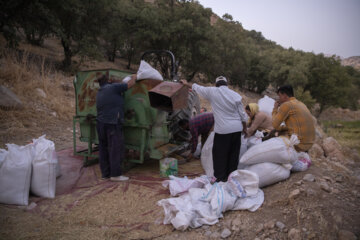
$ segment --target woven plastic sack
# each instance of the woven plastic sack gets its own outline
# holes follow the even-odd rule
[[[32,170],[31,185],[30,189],[33,194],[40,197],[53,198],[55,197],[56,184],[57,166],[58,162],[55,150],[54,142],[46,139],[45,135],[33,140],[34,153],[34,157],[32,163]]]
[[[272,111],[274,106],[275,100],[271,98],[266,95],[264,97],[258,100],[259,111],[264,112],[271,116],[272,115]]]
[[[212,177],[214,176],[213,161],[212,151],[214,138],[215,133],[213,132],[211,132],[208,137],[201,152],[201,164],[205,172],[205,173],[208,177]]]
[[[293,165],[291,169],[292,172],[296,172],[305,171],[310,167],[311,163],[311,159],[309,155],[307,153],[303,152],[299,152],[298,154],[298,158]]]
[[[259,144],[255,145],[244,154],[240,159],[240,163],[248,165],[253,165],[253,164],[269,162],[283,164],[289,164],[287,163],[293,164],[297,159],[297,153],[293,146],[299,143],[299,141],[296,135],[292,135],[290,139],[282,136],[280,137],[272,138]]]
[[[142,60],[141,60],[139,68],[137,74],[137,80],[148,79],[163,80],[163,78],[159,72],[148,64],[146,61]]]
[[[29,191],[30,187],[31,175],[31,165],[33,154],[33,147],[31,143],[25,146],[19,146],[15,144],[7,144],[8,152],[0,167],[0,202],[5,204],[28,205]]]
[[[261,163],[252,165],[245,168],[245,170],[247,170],[253,172],[257,174],[259,178],[259,187],[261,188],[278,182],[286,179],[290,177],[290,172],[291,164],[279,164],[267,162],[268,163]]]

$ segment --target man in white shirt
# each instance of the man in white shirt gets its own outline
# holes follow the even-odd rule
[[[212,151],[213,155],[213,160],[214,174],[217,182],[221,181],[226,182],[229,174],[237,169],[241,140],[241,133],[242,131],[246,132],[246,123],[248,118],[245,112],[241,101],[242,97],[234,91],[228,88],[226,78],[222,76],[216,78],[215,87],[206,87],[195,84],[189,83],[185,80],[180,80],[180,82],[187,86],[204,98],[209,101],[212,107],[215,122],[214,129],[215,133],[213,147]]]

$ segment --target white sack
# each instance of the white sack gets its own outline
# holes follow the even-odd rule
[[[56,168],[58,161],[56,155],[54,142],[46,139],[45,135],[33,140],[34,150],[34,157],[32,163],[31,191],[31,192],[40,197],[53,198],[55,197],[56,181]]]
[[[259,180],[258,176],[254,173],[250,171],[242,170],[235,170],[229,175],[228,180],[226,184],[227,189],[237,196],[237,197],[244,198],[248,196],[256,195],[258,191],[259,187]]]
[[[292,172],[296,172],[305,171],[310,167],[311,163],[311,159],[309,155],[305,152],[298,152],[297,159],[293,165],[291,169]]]
[[[161,74],[155,69],[145,61],[143,60],[142,59],[137,73],[137,80],[146,79],[152,79],[159,80],[163,80],[163,78]]]
[[[248,143],[248,138],[245,138],[244,134],[242,132],[241,137],[241,143],[239,157],[238,165],[237,169],[243,169],[246,165],[240,163],[240,160],[241,158],[248,149],[247,145]]]
[[[132,75],[130,75],[126,76],[124,79],[123,77],[122,83],[127,83],[132,79]]]
[[[245,167],[245,171],[246,170],[253,172],[257,174],[259,178],[259,187],[261,188],[272,184],[286,179],[290,177],[290,172],[291,164],[279,164],[268,162],[264,163],[260,163]]]
[[[2,164],[5,160],[6,157],[8,153],[9,152],[4,149],[0,149],[0,169],[2,165]]]
[[[182,178],[171,175],[169,177],[170,180],[166,180],[162,182],[163,187],[169,188],[169,189],[171,196],[176,196],[188,192],[189,189],[194,188],[201,188],[205,185],[209,183],[210,183],[210,181],[207,176],[203,175],[205,176],[198,177],[194,179],[188,179],[186,176]]]
[[[214,176],[213,161],[212,152],[214,137],[215,134],[213,130],[209,135],[202,149],[201,154],[201,164],[205,172],[205,173],[208,177],[212,177]]]
[[[284,164],[290,163],[294,163],[297,159],[297,153],[293,146],[299,143],[299,141],[296,135],[292,135],[290,140],[283,136],[279,137],[272,138],[268,140],[254,146],[245,153],[240,160],[240,163],[244,164],[249,165],[260,163],[270,162]]]
[[[260,131],[257,130],[255,134],[254,135],[249,137],[248,139],[247,137],[247,149],[248,149],[255,145],[262,143],[262,139],[264,136],[264,134]]]
[[[271,98],[266,95],[264,97],[258,100],[259,111],[265,112],[271,116],[272,116],[273,107],[274,107],[275,100]]]
[[[194,157],[199,158],[201,154],[201,148],[202,150],[201,146],[202,148],[201,143],[201,142],[199,142],[193,155]]]
[[[7,144],[8,152],[6,157],[1,166],[0,171],[0,202],[7,204],[28,205],[29,191],[30,186],[31,174],[32,149],[32,143],[25,146],[20,146],[13,144]]]
[[[203,186],[203,188],[190,188],[187,193],[175,198],[161,199],[157,204],[163,207],[165,216],[163,223],[166,224],[171,224],[178,230],[186,230],[188,227],[195,228],[202,226],[203,224],[212,225],[218,222],[218,218],[223,217],[222,213],[228,210],[244,210],[255,211],[261,206],[264,200],[264,194],[258,187],[258,179],[257,175],[249,171],[241,170],[243,171],[237,170],[230,174],[231,182],[219,182],[212,185],[209,183]]]

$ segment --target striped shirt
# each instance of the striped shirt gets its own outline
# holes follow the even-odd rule
[[[296,134],[300,142],[298,145],[295,145],[295,149],[298,151],[306,151],[310,149],[314,142],[315,138],[315,129],[313,117],[308,109],[304,104],[292,96],[289,101],[282,103],[278,109],[273,108],[272,117],[273,121],[272,122],[273,127],[277,130],[280,131],[286,130],[288,135]],[[280,126],[281,122],[285,122],[285,126]]]
[[[213,113],[204,113],[199,115],[198,115],[190,119],[189,124],[189,129],[192,136],[191,141],[191,153],[194,153],[198,144],[198,139],[199,135],[205,134],[207,135],[210,131],[212,128],[214,124],[214,118]]]

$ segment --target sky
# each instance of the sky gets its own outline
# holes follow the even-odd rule
[[[265,38],[274,42],[286,48],[292,47],[296,50],[302,50],[306,52],[323,53],[327,55],[336,55],[345,58],[353,56],[360,56],[360,0],[197,0],[200,4],[207,8],[211,8],[214,13],[221,17],[226,13],[232,16],[234,21],[239,21],[246,30],[254,30],[262,33]]]

